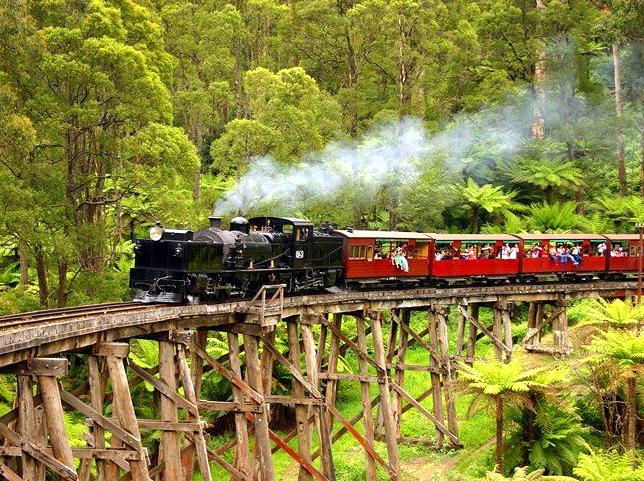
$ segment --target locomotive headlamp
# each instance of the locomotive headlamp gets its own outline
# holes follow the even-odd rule
[[[157,221],[156,225],[149,230],[150,239],[154,241],[157,241],[161,239],[164,231],[160,224],[161,223]]]

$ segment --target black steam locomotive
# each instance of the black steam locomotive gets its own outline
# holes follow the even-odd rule
[[[135,264],[130,273],[130,285],[135,300],[146,302],[205,302],[237,296],[250,295],[266,284],[286,284],[288,292],[334,287],[342,273],[342,239],[330,235],[330,230],[315,230],[312,223],[304,219],[273,217],[256,217],[248,220],[242,217],[232,219],[229,231],[221,228],[221,217],[210,216],[210,225],[207,229],[196,231],[165,229],[158,224],[150,229],[150,239],[138,239],[135,248]]]

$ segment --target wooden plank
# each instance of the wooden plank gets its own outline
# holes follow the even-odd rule
[[[371,406],[370,383],[362,381],[360,385],[361,400],[362,404],[364,432],[365,439],[368,444],[373,445],[375,432]],[[365,323],[365,319],[361,316],[356,318],[356,322],[358,337],[358,345],[362,349],[366,349],[367,345]],[[366,481],[375,481],[377,476],[375,458],[369,453],[365,451],[366,459]],[[358,357],[359,368],[361,376],[366,376],[368,372],[368,363],[364,358]]]
[[[236,469],[241,472],[245,476],[252,476],[253,472],[249,448],[249,442],[248,427],[246,417],[240,412],[234,415],[236,439],[237,440],[236,449]],[[230,366],[233,377],[241,380],[240,347],[237,333],[228,333],[227,335],[230,357]],[[257,411],[258,408],[245,404],[244,395],[243,391],[238,385],[233,383],[232,388],[233,400],[234,404],[249,407],[262,414],[261,408]]]
[[[530,343],[533,338],[539,339],[542,331],[547,325],[551,323],[561,315],[561,313],[565,311],[565,308],[558,308],[553,310],[547,318],[543,321],[543,306],[544,305],[540,304],[540,310],[537,306],[537,318],[535,322],[536,326],[534,331],[525,337],[522,342],[526,344]]]
[[[505,362],[510,362],[512,354],[513,346],[511,326],[511,321],[510,308],[501,310],[501,316],[503,324],[504,338],[504,343],[509,350],[505,354]]]
[[[174,423],[178,422],[177,402],[175,400],[177,386],[176,380],[175,347],[173,343],[165,341],[159,341],[159,371],[161,382],[154,382],[155,387],[164,384],[167,391],[172,392],[172,396],[167,395],[161,396],[160,404],[161,421]],[[163,458],[165,462],[162,473],[162,477],[163,481],[175,481],[183,479],[178,433],[171,431],[162,431],[160,446],[163,452]],[[193,408],[192,413],[197,412],[197,407],[190,403],[186,403],[192,405]],[[164,394],[167,392],[160,391]]]
[[[249,412],[258,412],[260,411],[256,404],[241,404],[234,401],[218,401],[200,400],[196,403],[199,409],[214,411],[219,411],[240,413]],[[279,402],[277,399],[270,402]]]
[[[128,460],[137,460],[141,459],[141,453],[137,451],[129,449],[99,449],[88,447],[83,448],[72,448],[73,457],[76,459],[86,460],[91,459],[114,460],[127,464]],[[13,457],[20,457],[23,452],[21,446],[0,446],[0,456]],[[51,448],[42,448],[41,451],[46,454],[53,456],[53,452]]]
[[[371,375],[354,374],[346,373],[320,373],[319,378],[331,381],[349,381],[364,382],[377,383],[382,377]]]

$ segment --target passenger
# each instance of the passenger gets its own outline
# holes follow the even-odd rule
[[[382,256],[380,248],[376,248],[374,252],[374,256],[373,259],[378,259],[378,260],[382,259]]]
[[[572,255],[570,250],[567,244],[562,247],[563,248],[561,256],[561,264],[565,264],[569,259],[573,264],[573,266],[578,266],[579,264],[573,255]]]
[[[501,249],[501,259],[509,259],[511,249],[507,243],[504,243]]]
[[[409,267],[408,262],[403,252],[403,251],[402,247],[399,247],[396,251],[396,252],[395,258],[396,266],[401,269],[405,272],[409,272]]]
[[[549,251],[548,250],[549,256],[552,262],[556,263],[558,262],[559,254],[557,249],[554,244],[550,244]]]
[[[597,245],[597,256],[604,256],[606,252],[607,248],[607,244],[605,242],[601,242],[601,243]]]
[[[508,259],[517,259],[518,257],[518,255],[519,249],[517,244],[513,244],[511,248],[510,249],[508,256]]]
[[[443,259],[445,255],[444,251],[440,250],[442,251],[436,251],[435,254],[435,260],[438,261],[442,260]]]
[[[571,250],[570,253],[572,257],[577,264],[581,264],[582,263],[582,259],[580,246],[576,245],[574,245]]]
[[[482,246],[481,251],[480,258],[483,259],[489,259],[490,257],[491,252],[491,248],[490,244],[486,244]]]
[[[474,246],[472,244],[467,250],[467,260],[475,260],[477,259],[476,250]]]
[[[531,257],[533,258],[537,258],[541,257],[541,256],[543,249],[539,244],[535,244],[531,252]]]

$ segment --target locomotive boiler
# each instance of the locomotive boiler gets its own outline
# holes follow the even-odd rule
[[[222,229],[220,216],[210,216],[210,224],[208,228],[194,232],[187,230],[164,229],[158,224],[150,229],[150,239],[138,239],[135,246],[135,264],[130,273],[130,286],[135,300],[146,302],[207,302],[220,299],[250,295],[266,284],[286,284],[288,292],[334,287],[342,274],[342,240],[326,232],[313,229],[313,223],[302,219],[278,217],[256,217],[248,220],[242,217],[232,219],[229,230]]]

